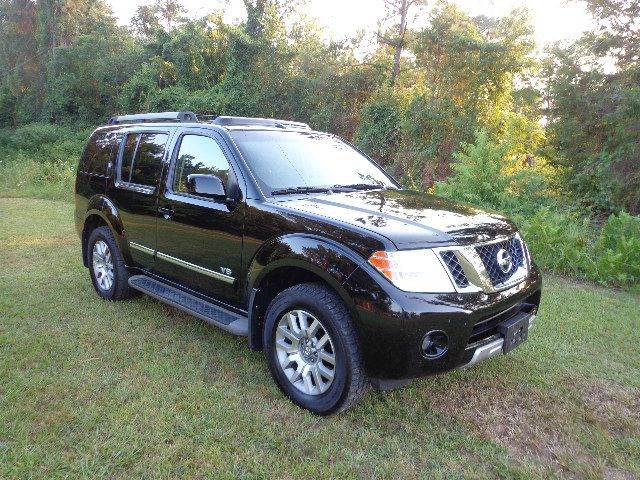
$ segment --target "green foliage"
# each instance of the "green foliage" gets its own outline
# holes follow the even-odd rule
[[[545,205],[550,203],[548,196],[548,185],[542,173],[532,168],[521,168],[514,164],[514,157],[511,153],[512,143],[507,140],[501,143],[491,139],[486,130],[477,131],[475,142],[462,144],[461,150],[453,155],[458,161],[451,166],[453,173],[446,181],[436,183],[435,190],[437,194],[469,203],[507,212],[520,217],[532,215]]]
[[[0,196],[28,196],[41,198],[70,199],[78,160],[90,133],[88,129],[81,129],[48,124],[32,124],[12,130],[0,130]]]
[[[608,218],[603,226],[598,239],[594,246],[596,257],[590,277],[606,283],[638,285],[640,281],[640,218],[621,212]]]
[[[586,278],[590,270],[592,260],[590,256],[591,228],[588,219],[582,218],[578,215],[556,209],[542,208],[533,216],[521,224],[522,233],[532,253],[534,260],[541,266],[546,269],[578,277]]]
[[[477,133],[475,144],[463,143],[459,152],[454,155],[458,162],[452,165],[453,175],[447,180],[436,185],[436,193],[448,197],[469,203],[486,206],[496,209],[504,205],[505,201],[505,196],[509,195],[508,189],[512,182],[512,176],[507,174],[503,173],[504,161],[507,151],[506,147],[490,140],[488,133],[483,130]]]
[[[604,215],[624,209],[635,214],[640,213],[640,78],[637,47],[640,31],[630,12],[637,11],[638,3],[626,0],[589,0],[589,4],[600,22],[597,28],[599,35],[588,34],[569,47],[553,49],[546,62],[544,74],[550,99],[549,120],[549,137],[558,154],[551,159],[566,166],[565,184],[579,202]],[[616,60],[617,71],[607,71],[602,65],[611,64],[612,59]]]
[[[416,33],[414,50],[416,67],[421,71],[417,79],[416,94],[412,96],[403,123],[403,167],[418,185],[429,187],[436,180],[443,180],[450,172],[449,166],[453,154],[463,142],[472,142],[476,129],[486,129],[492,133],[502,130],[511,109],[515,75],[524,75],[532,63],[533,42],[529,19],[524,11],[516,10],[498,21],[484,18],[472,18],[453,5],[444,4],[435,10],[428,28]]]
[[[355,137],[355,144],[365,152],[385,165],[390,165],[396,155],[400,139],[400,125],[403,112],[400,100],[389,87],[376,92],[364,105],[360,113],[360,121]]]

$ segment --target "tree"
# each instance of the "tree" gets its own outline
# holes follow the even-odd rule
[[[434,10],[428,27],[416,33],[412,48],[415,66],[419,73],[402,123],[403,139],[400,155],[400,168],[413,184],[429,187],[437,180],[442,180],[449,175],[452,156],[462,142],[471,142],[475,131],[483,128],[495,136],[504,131],[508,117],[513,108],[514,78],[523,75],[532,64],[533,43],[530,22],[525,10],[516,10],[495,22],[471,18],[454,5],[446,4]]]
[[[568,47],[557,46],[550,51],[545,63],[545,72],[549,125],[549,138],[557,153],[552,159],[554,163],[563,167],[565,172],[565,184],[569,192],[581,203],[599,214],[606,215],[623,208],[633,213],[640,213],[640,99],[639,26],[637,20],[640,4],[637,0],[587,0],[587,4],[597,20],[596,34],[587,34]],[[617,69],[605,68],[613,57]]]
[[[402,52],[406,45],[406,37],[409,20],[409,12],[412,7],[426,4],[425,0],[384,0],[386,13],[384,17],[380,22],[378,28],[378,38],[381,43],[391,46],[393,49],[393,66],[390,81],[390,85],[394,85],[400,73],[400,65]],[[382,32],[383,29],[388,31],[388,34]]]
[[[615,58],[620,68],[632,65],[640,60],[640,23],[638,19],[640,15],[640,2],[636,0],[585,0],[588,7],[594,17],[598,22],[596,32],[597,43],[595,47],[595,52],[604,55],[610,55]]]

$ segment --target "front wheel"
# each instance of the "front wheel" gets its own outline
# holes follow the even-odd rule
[[[267,309],[265,320],[264,339],[265,351],[271,374],[279,387],[294,403],[319,415],[329,415],[346,409],[358,401],[367,390],[369,383],[364,371],[356,335],[348,311],[339,297],[331,290],[320,284],[300,284],[284,290],[273,300]]]

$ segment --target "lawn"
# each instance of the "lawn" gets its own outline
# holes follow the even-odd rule
[[[411,386],[388,394],[370,393],[351,412],[326,419],[314,417],[289,403],[271,381],[261,353],[250,352],[244,341],[144,296],[120,303],[103,302],[93,291],[87,271],[82,267],[70,203],[27,199],[0,199],[0,478],[130,478],[134,477],[261,478],[489,478],[640,478],[640,296],[591,286],[547,275],[539,321],[528,342],[508,356],[497,357],[472,369],[415,381]]]

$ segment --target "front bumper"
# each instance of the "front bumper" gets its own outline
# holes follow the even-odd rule
[[[494,293],[423,294],[403,292],[385,282],[377,282],[374,273],[361,268],[352,274],[344,285],[354,302],[356,311],[354,315],[366,369],[370,377],[378,379],[406,379],[438,373],[460,367],[469,367],[483,360],[502,353],[504,349],[501,343],[500,325],[519,314],[535,315],[539,306],[542,282],[539,270],[534,265],[525,280],[509,289]],[[445,353],[435,358],[427,358],[424,354],[422,343],[426,333],[434,331],[444,332],[448,338],[448,345]]]
[[[478,363],[498,355],[505,353],[505,338],[497,333],[497,339],[496,336],[490,337],[480,344],[474,346],[474,352],[470,361],[459,368],[466,369],[471,367]],[[535,323],[536,318],[536,314],[531,314],[528,319],[527,331],[531,329]]]

